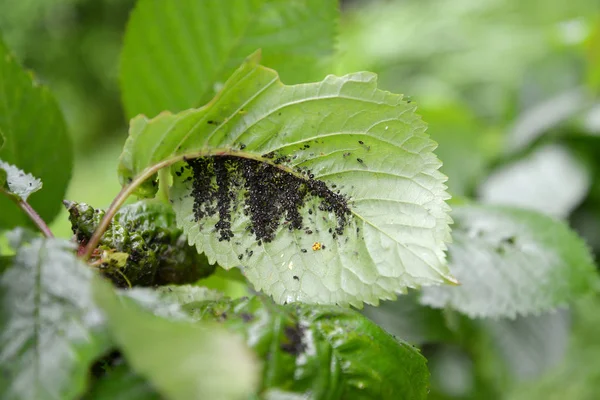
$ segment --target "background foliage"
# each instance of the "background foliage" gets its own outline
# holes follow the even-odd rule
[[[367,69],[379,74],[379,87],[412,96],[439,147],[436,152],[444,164],[441,170],[449,176],[448,187],[456,205],[464,199],[478,199],[486,204],[526,207],[556,217],[579,232],[596,255],[600,252],[600,102],[600,6],[595,0],[476,1],[358,0],[343,2],[337,49],[331,44],[316,47],[314,58],[324,56],[337,74]],[[368,308],[363,312],[395,335],[421,347],[432,375],[432,398],[593,399],[600,384],[598,296],[590,296],[561,311],[507,319],[469,319],[454,310],[425,308],[419,297],[413,294],[397,302],[386,302],[380,309]],[[0,32],[18,59],[55,93],[76,149],[72,180],[65,198],[105,207],[120,189],[115,174],[117,158],[126,137],[126,119],[119,96],[119,53],[134,0],[34,0],[22,1],[0,0]],[[236,297],[245,293],[244,286],[222,271],[205,282]],[[112,372],[129,384],[137,381],[140,392],[153,392],[123,365]],[[66,211],[62,211],[52,226],[57,236],[71,236]],[[124,64],[120,72],[125,80],[128,70]],[[289,72],[289,84],[297,79]],[[99,384],[94,390],[110,390]]]

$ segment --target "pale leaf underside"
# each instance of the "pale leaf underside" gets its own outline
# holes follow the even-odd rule
[[[147,168],[167,160],[177,162],[172,168],[174,182],[171,195],[179,224],[199,250],[225,268],[240,267],[256,288],[270,294],[279,302],[298,301],[359,306],[364,302],[375,304],[381,299],[389,299],[406,288],[452,281],[445,264],[445,244],[449,239],[449,221],[445,178],[438,170],[441,164],[432,152],[436,145],[425,135],[425,125],[414,112],[415,106],[402,101],[402,96],[378,90],[374,73],[358,73],[340,77],[328,76],[323,82],[290,86],[283,85],[274,71],[257,65],[255,56],[249,59],[228,81],[219,95],[205,107],[176,114],[163,114],[151,120],[142,117],[134,118],[121,161],[120,170],[122,183],[128,182]],[[269,153],[281,163],[275,166],[306,181],[324,181],[331,193],[339,191],[346,199],[351,213],[341,235],[333,235],[339,224],[335,212],[319,210],[322,198],[308,196],[301,207],[302,229],[288,229],[282,218],[275,231],[273,241],[259,241],[249,230],[252,213],[244,214],[246,188],[232,194],[231,229],[234,235],[230,240],[222,240],[215,226],[219,221],[219,214],[215,213],[197,221],[194,214],[193,181],[183,159],[201,156],[226,156],[277,164]],[[148,181],[139,191],[153,194],[153,183]]]

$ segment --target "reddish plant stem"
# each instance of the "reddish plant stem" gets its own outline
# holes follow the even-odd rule
[[[182,159],[182,157],[176,157],[178,158],[169,159],[145,169],[145,170],[128,184],[122,188],[109,207],[106,211],[104,216],[86,246],[82,256],[83,260],[88,260],[91,256],[93,251],[98,245],[102,236],[111,223],[113,217],[129,196],[134,192],[136,188],[153,175],[163,168],[168,166]]]
[[[16,196],[1,190],[0,189],[0,193],[4,194],[8,197],[23,210],[26,214],[35,224],[42,233],[48,238],[53,238],[54,236],[52,232],[48,226],[45,222],[33,208],[24,200]]]
[[[48,238],[53,238],[54,236],[52,232],[48,226],[45,222],[33,208],[25,201],[20,199],[16,202],[21,208],[29,217],[36,225],[44,235]]]

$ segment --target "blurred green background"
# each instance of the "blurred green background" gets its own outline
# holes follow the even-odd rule
[[[487,203],[508,204],[531,208],[568,221],[585,239],[597,255],[600,249],[600,2],[593,0],[355,0],[342,2],[337,55],[332,72],[340,74],[361,70],[378,72],[381,88],[410,96],[429,125],[429,132],[439,144],[438,152],[454,203],[470,197]],[[135,0],[0,0],[0,30],[6,42],[25,66],[33,70],[38,80],[51,88],[62,106],[76,149],[74,172],[67,198],[105,208],[120,189],[116,175],[118,157],[128,129],[119,98],[119,56],[125,24]],[[377,319],[395,334],[412,337],[429,358],[433,378],[432,398],[596,399],[600,390],[600,300],[586,298],[564,313],[530,318],[524,325],[511,322],[493,323],[492,334],[483,338],[476,332],[459,340],[449,340],[443,331],[437,338],[419,336],[415,324],[398,324],[398,306],[379,309]],[[70,231],[65,211],[51,226],[58,236],[69,237]],[[402,312],[418,314],[424,325],[443,324],[415,305],[415,309]],[[520,328],[518,339],[512,340],[510,335]],[[457,316],[444,315],[446,324]],[[506,365],[498,367],[497,353]],[[458,319],[457,324],[474,324]]]

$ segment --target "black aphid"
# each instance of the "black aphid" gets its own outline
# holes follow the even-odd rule
[[[299,277],[295,275],[293,277],[294,280],[298,280],[299,282]]]
[[[364,161],[360,158],[357,158],[357,161],[362,164],[363,162]]]
[[[358,143],[362,145],[364,145],[364,142],[361,140],[359,140]]]

